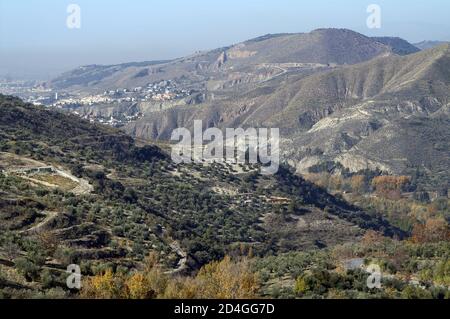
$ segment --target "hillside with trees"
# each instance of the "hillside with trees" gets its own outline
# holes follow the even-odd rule
[[[357,243],[368,230],[399,240],[409,236],[408,232],[392,225],[376,211],[367,211],[330,194],[324,189],[294,174],[289,166],[283,166],[275,176],[260,175],[258,165],[187,164],[175,165],[168,156],[164,145],[137,143],[121,131],[82,120],[77,117],[24,103],[16,98],[0,96],[0,191],[2,195],[0,202],[0,284],[2,296],[7,298],[39,296],[65,297],[98,296],[95,287],[101,286],[105,280],[112,280],[121,287],[136,287],[124,291],[111,293],[111,297],[143,297],[142,292],[132,292],[145,284],[152,272],[138,275],[147,266],[149,255],[158,256],[154,271],[163,272],[170,292],[158,293],[158,297],[175,293],[174,285],[186,285],[192,296],[216,296],[200,284],[224,266],[230,272],[242,272],[249,284],[235,297],[259,294],[262,283],[245,273],[252,267],[255,258],[278,256],[295,251],[318,251],[346,243]],[[71,264],[79,264],[92,289],[79,292],[67,290],[65,268]],[[75,192],[76,184],[84,182],[89,186],[81,193]],[[182,282],[173,282],[179,274],[183,276]]]

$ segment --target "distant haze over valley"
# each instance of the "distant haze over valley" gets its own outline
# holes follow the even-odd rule
[[[232,45],[171,60],[129,63],[113,65],[86,65],[61,74],[36,89],[27,100],[67,110],[89,120],[119,127],[132,136],[147,140],[169,140],[174,129],[181,127],[192,129],[195,120],[202,120],[206,127],[276,127],[280,129],[282,157],[300,173],[306,174],[319,167],[331,166],[333,170],[347,170],[355,173],[365,169],[382,171],[391,174],[409,174],[418,169],[425,169],[431,178],[441,180],[434,188],[444,187],[450,163],[443,140],[450,136],[448,118],[450,78],[448,73],[449,57],[449,44],[442,42],[422,42],[423,50],[399,37],[369,37],[349,29],[323,28],[307,33],[268,34]]]
[[[66,52],[58,52],[58,50],[40,51],[33,52],[32,56],[22,50],[0,52],[0,79],[23,80],[31,80],[46,81],[51,79],[62,73],[74,68],[87,65],[107,65],[155,60],[163,60],[174,59],[201,51],[208,51],[206,45],[202,45],[197,48],[190,50],[182,50],[178,49],[164,52],[156,55],[148,48],[143,47],[139,49],[132,50],[128,49],[120,51],[111,50],[106,53],[97,53],[87,50],[84,52],[77,52],[73,50]],[[428,49],[446,43],[447,41],[424,40],[416,43],[411,44],[420,49]],[[223,45],[231,44],[222,41]]]
[[[398,36],[412,43],[424,41],[450,41],[448,14],[450,5],[447,1],[431,0],[425,3],[404,0],[392,1],[381,0],[377,2],[381,9],[382,22],[379,29],[371,29],[365,24],[370,14],[366,11],[371,2],[348,0],[337,2],[329,0],[320,0],[312,2],[283,0],[275,1],[245,1],[231,0],[218,7],[216,3],[199,0],[182,1],[178,0],[145,2],[136,0],[131,6],[126,0],[118,0],[111,4],[105,1],[78,0],[76,4],[80,7],[80,29],[69,29],[66,24],[69,14],[66,7],[72,2],[44,0],[30,3],[0,0],[0,77],[9,76],[13,78],[47,80],[63,72],[82,65],[100,64],[107,65],[141,61],[174,59],[186,56],[200,50],[205,51],[237,43],[266,34],[306,32],[320,28],[347,28],[369,36]]]
[[[233,314],[267,315],[254,307],[271,305],[256,300],[286,299],[302,299],[450,299],[450,1],[363,0],[244,0],[215,1],[195,0],[136,1],[124,0],[59,0],[20,1],[0,0],[0,299],[208,299],[255,300],[247,304],[233,303]],[[172,314],[214,316],[219,307],[209,308],[199,306],[163,307]],[[278,314],[286,304],[273,304]],[[151,306],[159,311],[157,300]]]

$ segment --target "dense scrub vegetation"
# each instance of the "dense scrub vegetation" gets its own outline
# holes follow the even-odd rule
[[[415,229],[425,225],[428,220],[440,220],[447,224],[450,220],[450,202],[447,187],[439,191],[428,192],[420,186],[423,180],[421,171],[416,171],[412,176],[389,176],[381,172],[363,171],[356,173],[350,173],[337,166],[330,163],[327,167],[314,167],[311,173],[306,176],[308,180],[336,195],[344,194],[345,200],[359,207],[370,214],[381,213],[390,223],[409,233]]]
[[[73,175],[88,181],[93,187],[93,192],[78,194],[59,188],[46,187],[9,172],[7,163],[0,163],[0,297],[11,298],[30,297],[155,298],[177,297],[181,298],[208,297],[241,298],[256,296],[285,296],[269,290],[270,285],[288,275],[289,297],[318,296],[320,291],[303,287],[304,292],[297,291],[295,282],[303,274],[278,273],[273,277],[271,262],[276,264],[293,254],[296,263],[313,266],[334,274],[336,266],[329,257],[336,245],[346,241],[355,246],[367,230],[399,239],[415,234],[408,247],[445,247],[447,225],[437,222],[423,223],[423,227],[399,229],[388,222],[396,220],[387,214],[383,217],[368,205],[348,204],[346,200],[329,194],[326,189],[295,175],[284,165],[275,176],[264,176],[258,173],[259,167],[252,165],[187,164],[175,166],[161,148],[153,145],[136,146],[134,140],[117,130],[93,124],[64,114],[25,104],[15,98],[0,96],[0,152],[12,154],[20,159],[30,159],[71,171]],[[68,290],[65,281],[67,277],[66,267],[71,264],[80,264],[85,286],[81,292]],[[389,239],[389,245],[402,246],[402,242]],[[438,281],[433,273],[428,273],[430,282]],[[305,283],[299,286],[308,287],[310,280],[302,277]],[[430,229],[439,236],[427,236]],[[219,284],[228,289],[213,290]],[[444,254],[439,254],[439,262],[444,262]],[[438,246],[426,246],[434,242]]]
[[[450,247],[448,241],[428,242],[418,244],[411,241],[397,241],[380,236],[373,232],[369,232],[359,244],[344,244],[320,251],[294,252],[278,256],[255,259],[254,268],[260,275],[260,279],[264,283],[260,292],[265,296],[287,298],[435,298],[450,298],[450,293],[448,288],[450,284],[450,264],[449,259]],[[367,271],[369,264],[379,265],[381,269],[381,288],[368,289],[367,280],[370,275]]]

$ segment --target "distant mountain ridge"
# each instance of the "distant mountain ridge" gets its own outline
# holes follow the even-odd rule
[[[74,87],[64,85],[64,79],[52,82],[68,90],[100,91],[108,88],[142,86],[152,82],[170,79],[187,87],[194,87],[204,95],[194,102],[165,105],[155,103],[151,106],[134,105],[144,116],[123,128],[133,136],[152,139],[168,139],[176,127],[192,127],[194,119],[202,119],[207,127],[279,127],[282,133],[283,156],[302,173],[323,162],[336,162],[350,170],[379,169],[392,174],[407,174],[416,169],[424,169],[441,184],[445,184],[449,177],[448,173],[450,146],[441,140],[450,140],[448,129],[450,78],[449,44],[422,51],[403,39],[392,37],[370,38],[347,29],[319,29],[309,33],[289,34],[270,34],[226,47],[159,64],[141,67],[134,65],[127,67],[105,67],[106,76]],[[87,109],[103,112],[100,106]]]
[[[391,47],[394,53],[401,55],[406,55],[419,52],[420,50],[419,48],[405,40],[397,37],[372,37],[372,39],[389,46]]]
[[[285,155],[301,172],[322,161],[336,161],[353,171],[368,168],[379,169],[396,174],[405,173],[409,167],[423,167],[437,174],[443,174],[442,182],[447,179],[446,167],[450,166],[449,145],[442,141],[450,140],[448,109],[450,101],[450,53],[448,44],[434,49],[405,56],[393,56],[379,57],[365,63],[337,68],[297,79],[291,78],[289,82],[271,83],[231,98],[202,104],[197,107],[182,107],[151,114],[127,126],[126,130],[133,135],[150,138],[168,138],[175,127],[191,127],[193,119],[203,119],[209,126],[228,127],[242,126],[247,127],[280,127],[284,141]],[[394,143],[396,129],[400,140],[405,145],[414,146],[419,155]],[[376,146],[379,141],[392,141],[383,145],[383,153]],[[416,136],[402,133],[414,128]],[[319,150],[321,155],[309,153],[315,149]],[[430,134],[432,126],[435,130],[435,135]]]
[[[433,48],[450,42],[446,41],[421,41],[423,42],[416,43],[413,45],[422,50],[425,50]]]
[[[106,89],[141,86],[150,82],[178,78],[187,77],[194,82],[203,82],[213,79],[222,79],[228,75],[233,74],[233,78],[242,73],[258,74],[258,79],[262,76],[256,67],[265,64],[298,63],[305,63],[315,67],[346,64],[354,64],[366,61],[378,56],[393,54],[407,54],[416,52],[413,46],[403,40],[396,38],[371,38],[347,29],[318,29],[308,33],[278,34],[271,34],[253,39],[234,45],[170,61],[159,61],[144,63],[130,63],[118,65],[81,67],[72,71],[67,72],[51,81],[50,85],[56,89],[90,89],[100,91]]]

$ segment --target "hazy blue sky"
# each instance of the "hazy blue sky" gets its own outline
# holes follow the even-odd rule
[[[0,75],[49,77],[67,69],[84,64],[105,64],[134,61],[172,58],[189,54],[195,51],[216,48],[268,33],[293,32],[307,32],[320,27],[345,27],[369,35],[393,35],[402,37],[412,42],[428,39],[437,40],[450,40],[450,0],[313,0],[309,1],[295,0],[88,0],[0,0]],[[366,27],[367,6],[373,3],[382,7],[382,29],[373,31]],[[71,2],[81,6],[81,29],[70,29],[66,27],[67,7]]]

